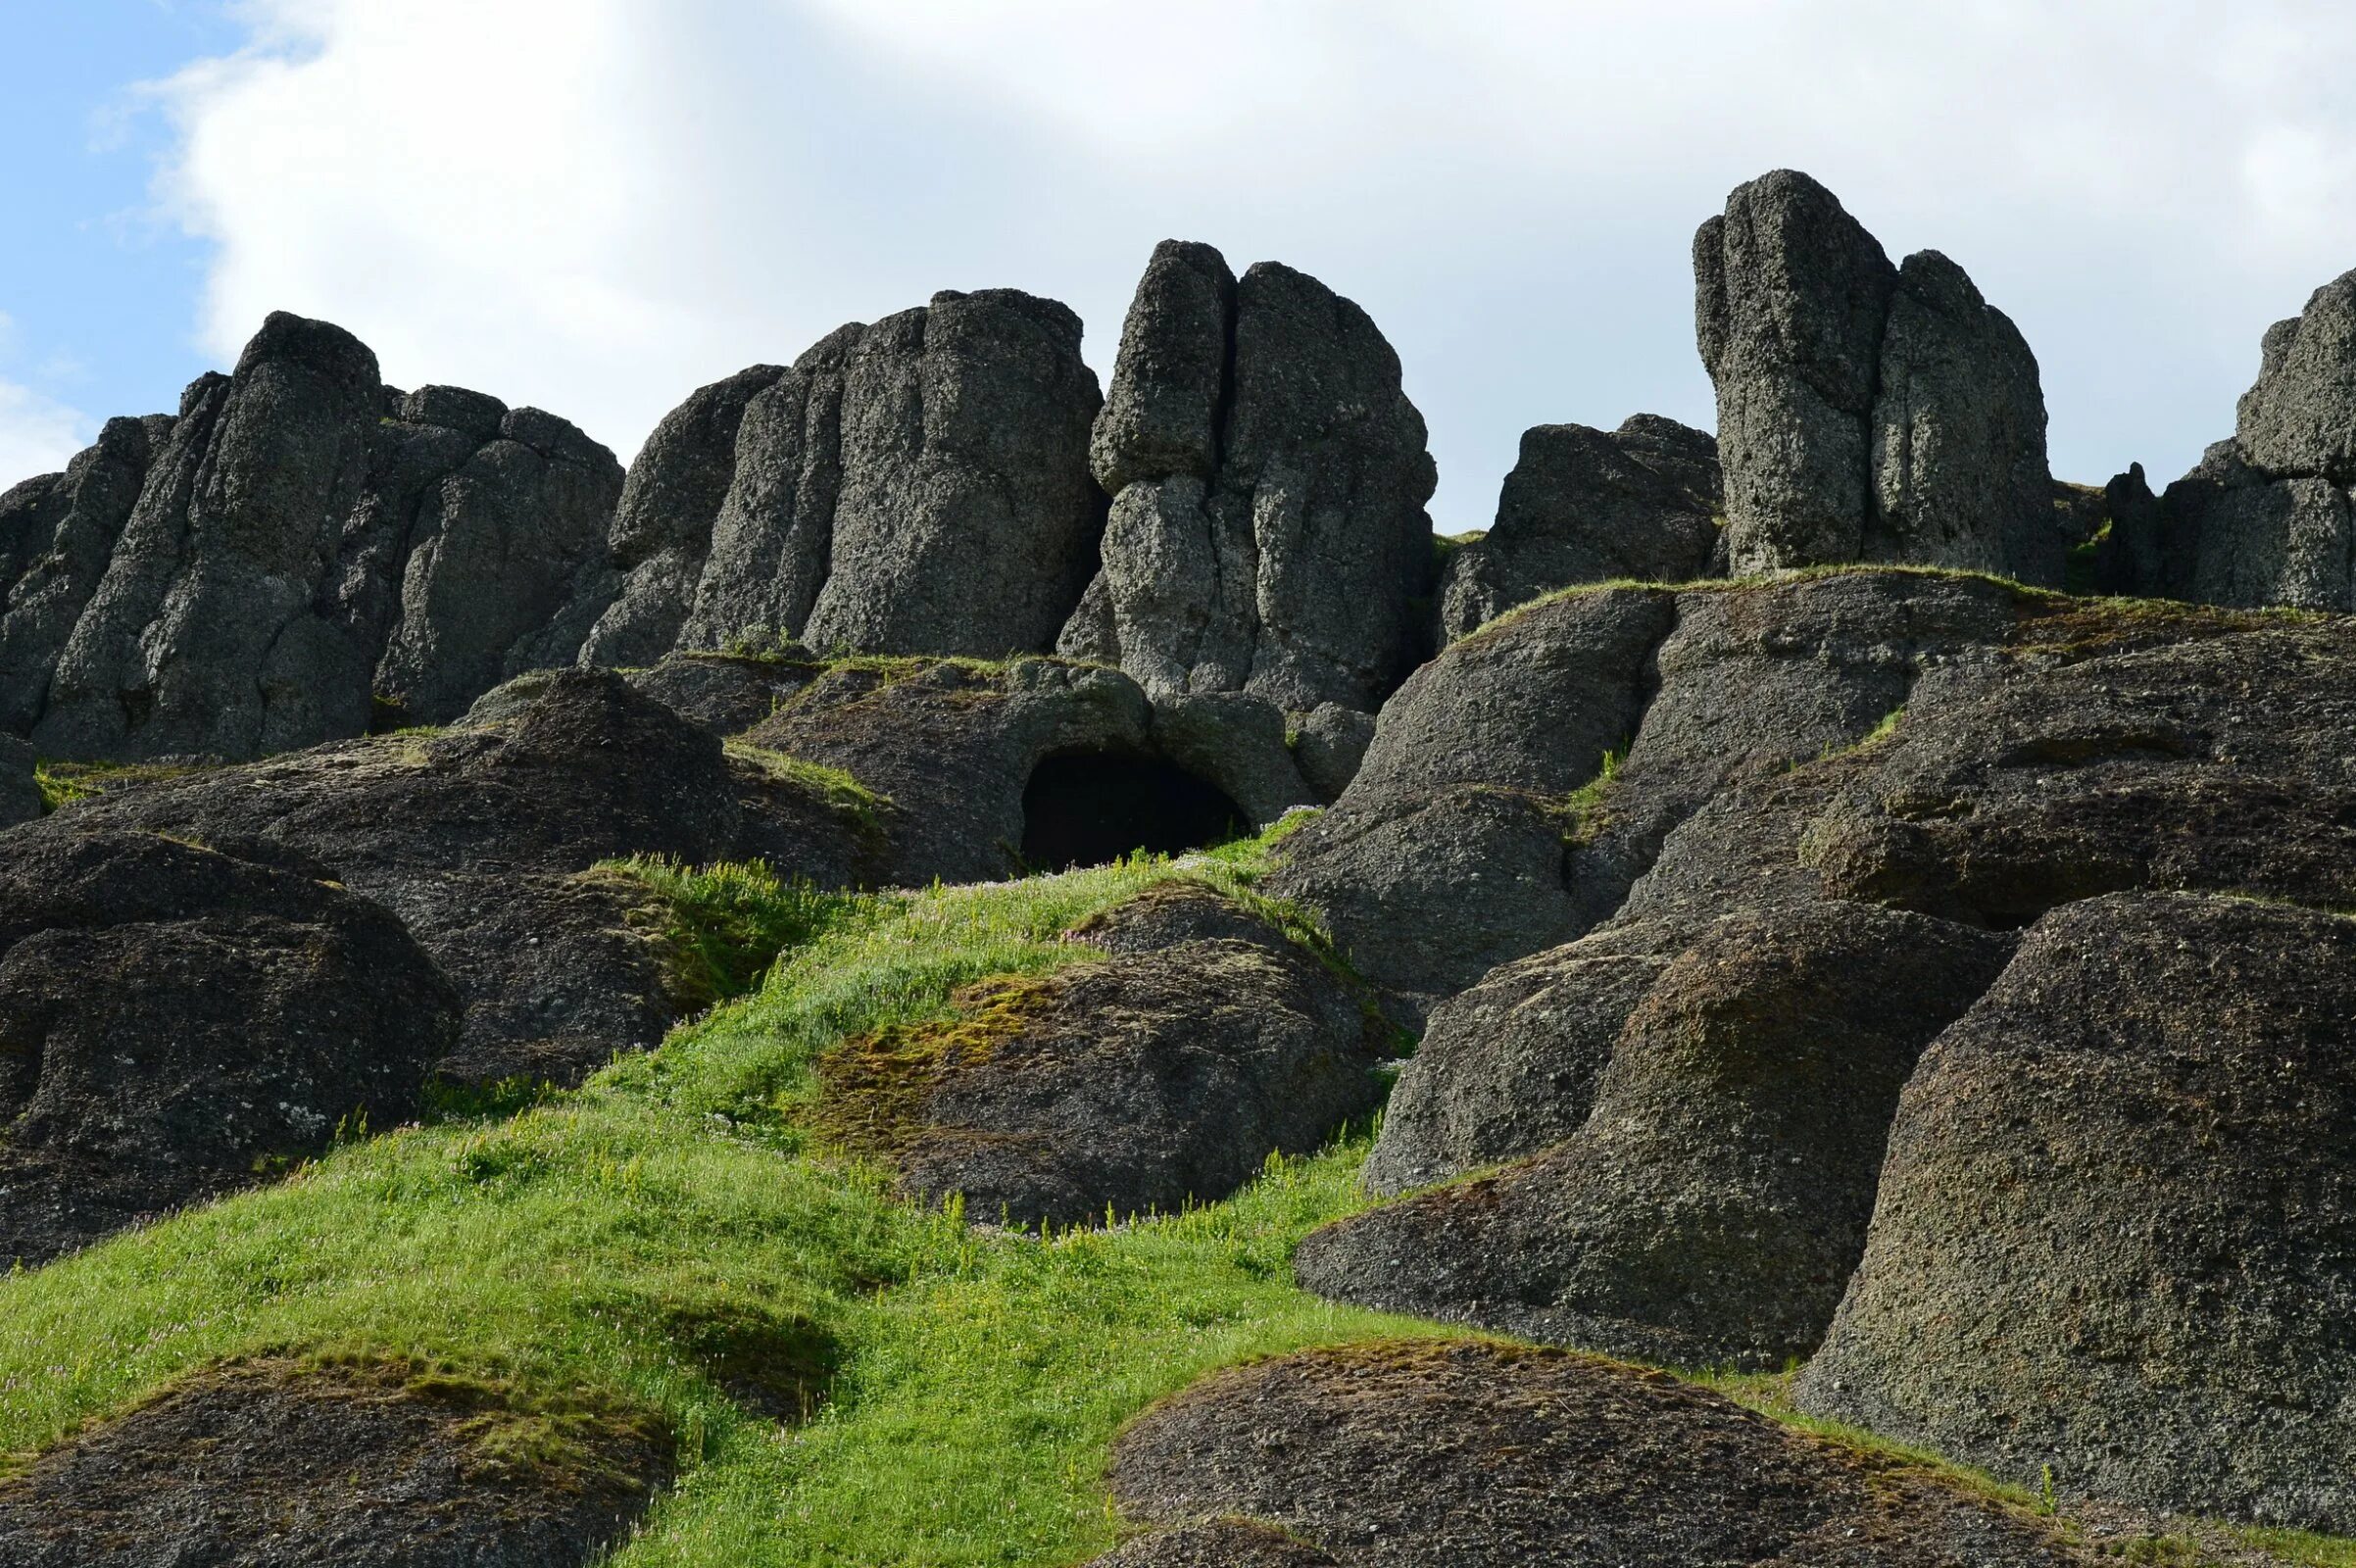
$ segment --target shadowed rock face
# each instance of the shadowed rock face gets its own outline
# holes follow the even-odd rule
[[[368,348],[332,325],[277,313],[247,347],[233,375],[202,377],[189,388],[177,417],[114,421],[59,481],[20,494],[0,520],[0,720],[53,756],[125,760],[173,754],[244,759],[366,732],[379,701],[416,719],[446,720],[508,672],[521,643],[554,613],[603,538],[622,475],[611,455],[559,418],[456,388],[428,387],[405,396],[383,386]]]
[[[341,1124],[390,1127],[417,1115],[428,1074],[456,1043],[461,1003],[428,957],[386,910],[335,887],[146,834],[25,831],[0,839],[0,1261],[33,1265],[134,1222],[253,1181],[256,1171],[322,1152]]]
[[[1986,303],[1960,269],[1937,252],[1916,253],[1898,269],[1828,190],[1803,174],[1778,170],[1734,190],[1723,215],[1704,222],[1694,240],[1697,343],[1716,389],[1731,564],[1737,573],[1857,561],[1963,566],[2058,586],[2070,539],[2055,521],[2044,456],[2044,413],[2034,357],[2008,318]]]
[[[2345,1533],[2356,1530],[2356,1486],[2347,1465],[2356,1426],[2346,1394],[2356,1367],[2356,1068],[2345,1027],[2356,993],[2356,923],[2302,908],[2157,892],[2101,897],[2056,909],[2031,930],[2003,978],[1931,1049],[1900,1102],[1870,1245],[1825,1348],[1799,1380],[1802,1404],[2035,1485],[2047,1464],[2060,1492]]]
[[[1675,583],[1706,575],[1721,553],[1720,512],[1723,502],[1716,441],[1710,435],[1658,416],[1639,414],[1610,433],[1576,424],[1535,426],[1523,434],[1517,465],[1503,482],[1495,524],[1486,536],[1465,546],[1448,563],[1440,590],[1440,630],[1442,643],[1465,636],[1513,606],[1574,584],[1623,579]]]
[[[1302,1154],[1379,1104],[1388,1041],[1350,984],[1272,924],[1197,884],[1162,885],[1073,934],[1113,957],[1045,976],[986,982],[963,994],[959,1018],[945,1023],[898,1027],[844,1043],[820,1061],[819,1124],[839,1146],[892,1165],[907,1196],[933,1204],[958,1193],[975,1218],[1065,1226],[1219,1200],[1258,1174],[1270,1153]]]
[[[1785,1429],[1718,1396],[1656,1374],[1595,1359],[1493,1344],[1380,1342],[1298,1353],[1215,1374],[1145,1412],[1117,1439],[1108,1477],[1113,1495],[1131,1515],[1173,1524],[1241,1514],[1273,1523],[1351,1568],[1687,1568],[1693,1564],[1849,1568],[2057,1568],[2082,1560],[2043,1526],[1924,1476]]]
[[[464,1031],[444,1073],[475,1082],[519,1075],[572,1082],[622,1051],[652,1047],[681,1008],[665,985],[662,947],[631,916],[645,897],[632,883],[583,874],[605,858],[642,854],[695,863],[758,858],[827,887],[877,880],[873,829],[810,786],[723,753],[721,742],[605,671],[551,673],[533,699],[489,726],[337,743],[260,763],[202,771],[75,804],[26,835],[109,827],[172,833],[256,860],[330,877],[393,909],[457,985],[468,1004]]]
[[[532,1413],[507,1408],[493,1389],[408,1374],[395,1366],[307,1367],[263,1359],[199,1374],[148,1403],[53,1450],[0,1488],[0,1557],[16,1568],[172,1568],[190,1564],[263,1563],[310,1568],[580,1568],[625,1533],[671,1472],[670,1439],[652,1421],[585,1410],[558,1417],[565,1451],[551,1453],[545,1438],[520,1461],[515,1446],[496,1447],[503,1432]]]
[[[1096,478],[1115,497],[1104,540],[1104,569],[1061,633],[1063,654],[1116,664],[1155,695],[1245,690],[1301,712],[1326,702],[1372,710],[1424,653],[1415,602],[1430,589],[1431,548],[1424,507],[1436,483],[1422,419],[1400,390],[1399,361],[1365,312],[1306,275],[1273,263],[1257,263],[1238,281],[1212,248],[1168,240],[1155,249],[1124,325],[1111,392],[1091,440]]]
[[[2349,490],[2356,478],[2356,271],[2317,289],[2299,317],[2276,322],[2263,337],[2261,373],[2239,403],[2236,436],[2211,446],[2197,465],[2154,501],[2138,465],[2111,482],[2113,529],[2103,547],[2098,573],[2103,590],[2242,607],[2277,605],[2338,612],[2356,608],[2356,522],[2352,522]]]
[[[0,731],[0,828],[34,819],[42,813],[42,795],[34,772],[35,759],[29,746],[16,737]]]

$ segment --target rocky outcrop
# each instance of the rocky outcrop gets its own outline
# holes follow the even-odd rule
[[[1884,1134],[1913,1054],[1977,998],[2003,956],[2002,932],[2123,889],[2206,889],[2340,908],[2356,894],[2345,810],[2356,785],[2336,737],[2356,716],[2342,688],[2356,650],[2348,624],[2148,607],[2099,608],[1975,579],[1861,571],[1810,581],[1679,594],[1626,763],[1565,809],[1580,825],[1554,886],[1523,886],[1502,907],[1570,910],[1583,889],[1611,901],[1582,939],[1497,969],[1433,1013],[1427,1044],[1407,1068],[1367,1170],[1378,1190],[1397,1191],[1517,1160],[1496,1176],[1425,1194],[1312,1236],[1298,1254],[1301,1279],[1329,1296],[1691,1364],[1772,1365],[1814,1346],[1860,1253]],[[1336,934],[1374,981],[1429,983],[1430,960],[1385,905],[1399,870],[1338,854],[1318,824],[1271,886],[1332,915]],[[1414,682],[1382,718],[1382,737],[1435,723],[1416,757],[1513,758],[1508,732],[1465,703],[1425,704]],[[1627,677],[1598,659],[1548,702],[1534,685],[1508,710],[1535,735],[1576,737]],[[1590,594],[1519,613],[1452,650],[1416,680],[1443,692],[1468,651],[1510,670],[1498,649],[1546,646]],[[1385,808],[1402,820],[1438,810],[1467,763],[1449,761],[1438,779],[1399,790]],[[1334,818],[1391,766],[1372,759]],[[1484,885],[1463,882],[1459,909],[1483,910]]]
[[[1863,572],[1763,587],[1587,591],[1526,609],[1458,643],[1417,673],[1385,708],[1363,767],[1330,812],[1288,842],[1272,888],[1314,908],[1354,962],[1414,1017],[1502,963],[1566,942],[1613,915],[1672,831],[1732,778],[1779,768],[1859,741],[1899,707],[1923,671],[2003,641],[2016,623],[2013,592],[1984,579]]]
[[[556,1411],[514,1405],[497,1386],[388,1362],[308,1366],[290,1359],[256,1359],[198,1373],[129,1413],[78,1436],[0,1485],[0,1558],[19,1568],[161,1568],[162,1564],[263,1563],[302,1568],[581,1568],[625,1535],[673,1468],[670,1438],[655,1420],[587,1407]]]
[[[1381,1100],[1389,1035],[1339,973],[1269,921],[1197,883],[1163,885],[1077,930],[1072,939],[1111,956],[1035,977],[1004,977],[967,989],[953,1019],[889,1028],[845,1042],[820,1060],[816,1124],[836,1147],[889,1164],[905,1196],[929,1204],[959,1195],[969,1215],[1026,1225],[1071,1225],[1181,1208],[1225,1198],[1261,1171],[1271,1153],[1307,1154],[1347,1121],[1370,1115]]]
[[[1535,1338],[1675,1365],[1776,1368],[1816,1348],[1863,1250],[1886,1135],[1901,1088],[1926,1044],[1973,1003],[2010,953],[2004,938],[1918,915],[1822,902],[1723,917],[1658,966],[1633,1005],[1622,1000],[1650,963],[1603,960],[1601,994],[1565,999],[1576,1022],[1621,1020],[1605,1044],[1590,1116],[1546,1154],[1493,1178],[1448,1188],[1321,1230],[1301,1247],[1296,1269],[1307,1288],[1393,1310],[1472,1321]],[[1530,1086],[1529,1039],[1516,1033],[1460,1088],[1467,1045],[1450,1059],[1416,1062],[1430,1097],[1488,1103]],[[1387,1127],[1385,1171],[1413,1163],[1422,1129]],[[1447,1126],[1470,1121],[1473,1107],[1450,1103]],[[1464,1158],[1460,1138],[1433,1163]],[[1517,1133],[1546,1137],[1525,1114]]]
[[[380,704],[418,720],[448,719],[508,671],[518,642],[550,616],[603,537],[621,472],[609,454],[557,417],[455,388],[428,387],[405,396],[382,386],[372,353],[338,327],[279,313],[248,346],[234,373],[192,383],[177,417],[114,421],[59,481],[21,501],[2,538],[36,538],[41,548],[9,589],[0,622],[0,720],[53,756],[113,760],[182,755],[248,758],[367,732]]]
[[[712,548],[714,527],[735,477],[738,439],[748,406],[788,372],[783,367],[760,365],[699,389],[659,422],[632,463],[615,509],[609,537],[609,564],[618,578],[612,590],[614,596],[580,647],[581,663],[614,667],[647,666],[675,647]]]
[[[2240,401],[2235,437],[2210,447],[2196,466],[2154,500],[2138,465],[2111,482],[2113,529],[2102,545],[2101,583],[2106,591],[2241,607],[2280,605],[2339,612],[2356,607],[2356,522],[2351,521],[2350,486],[2356,484],[2356,271],[2317,289],[2299,317],[2276,322],[2264,335],[2259,377]]]
[[[2159,893],[2115,895],[2073,904],[2039,920],[1997,985],[1931,1049],[1900,1102],[1869,1248],[1827,1344],[1798,1383],[1805,1407],[1943,1451],[2027,1486],[2048,1476],[2059,1493],[2342,1533],[2356,1532],[2356,1485],[2345,1462],[2356,1436],[2347,1391],[2356,1368],[2356,1300],[2346,1262],[2356,1254],[2356,1077],[2344,1026],[2356,994],[2356,924],[2334,914],[2233,899]]]
[[[1219,1373],[1147,1411],[1117,1439],[1108,1477],[1114,1496],[1131,1515],[1173,1523],[1238,1515],[1268,1521],[1351,1568],[1683,1568],[1692,1564],[1808,1564],[1815,1568],[2058,1568],[2083,1560],[2048,1526],[1921,1471],[1876,1459],[1834,1442],[1789,1431],[1722,1396],[1662,1375],[1591,1358],[1489,1343],[1397,1341],[1304,1351]]]
[[[416,1116],[429,1073],[457,1042],[460,1002],[428,957],[386,910],[338,888],[145,833],[25,831],[0,838],[0,1262],[34,1265],[122,1227],[253,1181],[255,1174],[322,1152],[340,1128],[389,1127]]]
[[[95,444],[75,457],[64,474],[27,482],[0,498],[0,730],[27,734],[46,707],[52,671],[76,621],[96,590],[155,464],[169,448],[174,421],[171,416],[109,419]],[[202,381],[190,391],[194,402],[203,402]]]
[[[1418,602],[1429,592],[1432,555],[1424,505],[1437,482],[1421,418],[1400,389],[1399,362],[1364,311],[1301,272],[1261,262],[1237,280],[1211,247],[1168,240],[1155,248],[1125,322],[1109,394],[1091,440],[1096,479],[1115,498],[1104,541],[1104,567],[1061,634],[1062,653],[1117,665],[1155,695],[1247,690],[1297,712],[1330,702],[1370,710],[1424,655]]]
[[[1658,416],[1639,414],[1610,433],[1576,424],[1535,426],[1523,434],[1517,464],[1503,481],[1495,523],[1488,533],[1457,551],[1444,570],[1439,596],[1441,642],[1462,638],[1508,609],[1565,586],[1618,580],[1681,583],[1723,568],[1720,514],[1724,506],[1716,441],[1710,435]]]
[[[393,909],[456,985],[468,1004],[463,1034],[440,1071],[456,1079],[492,1082],[515,1076],[571,1082],[624,1051],[652,1048],[684,1005],[666,983],[664,948],[637,915],[648,896],[629,881],[585,874],[606,858],[647,854],[691,863],[759,858],[826,887],[878,880],[879,828],[870,816],[756,754],[737,755],[610,672],[555,672],[507,720],[484,727],[336,743],[265,762],[207,770],[117,792],[68,808],[28,834],[123,827],[198,840],[229,854],[332,879]]]
[[[912,883],[997,879],[1030,870],[1101,863],[1142,847],[1164,853],[1196,848],[1271,823],[1287,808],[1316,801],[1286,749],[1282,715],[1249,694],[1229,694],[1207,708],[1156,706],[1120,672],[1042,658],[999,665],[937,660],[851,661],[829,665],[744,736],[753,745],[846,772],[894,802],[893,879]]]
[[[1919,252],[1894,269],[1879,245],[1821,184],[1793,171],[1776,171],[1738,188],[1695,235],[1696,323],[1700,353],[1716,387],[1730,563],[1737,573],[1857,561],[1962,566],[2058,587],[2071,545],[2051,506],[2044,444],[2045,417],[2035,359],[2011,321],[1986,303],[1960,268],[1937,252]]]
[[[996,657],[1049,651],[1096,566],[1104,501],[1086,469],[1088,431],[1102,401],[1096,377],[1080,358],[1081,322],[1065,306],[1016,290],[938,293],[928,305],[832,333],[786,369],[761,365],[700,391],[664,420],[636,465],[615,519],[606,573],[590,577],[546,641],[595,619],[577,649],[582,663],[650,664],[674,649],[722,650],[798,640],[829,652]]]

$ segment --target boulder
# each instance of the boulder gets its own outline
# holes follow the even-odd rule
[[[614,667],[651,665],[671,650],[694,602],[718,517],[736,476],[738,436],[749,404],[787,373],[782,366],[758,365],[701,388],[658,422],[632,463],[613,514],[607,549],[610,563],[619,575],[617,598],[601,615],[581,648],[581,662]]]
[[[285,1359],[252,1359],[197,1373],[130,1412],[74,1437],[0,1484],[0,1557],[19,1568],[162,1568],[163,1564],[266,1563],[290,1568],[583,1568],[625,1536],[673,1468],[671,1438],[652,1418],[590,1407],[553,1411],[520,1406],[498,1386],[392,1363],[308,1365]]]
[[[1293,742],[1296,762],[1303,778],[1323,804],[1337,800],[1356,776],[1377,730],[1374,715],[1329,701],[1301,715]]]
[[[1723,216],[1706,220],[1695,236],[1696,326],[1700,353],[1716,388],[1731,569],[1741,573],[1864,561],[1960,566],[2058,585],[2068,546],[2049,504],[2042,403],[2034,358],[2009,320],[1987,305],[1961,270],[1937,252],[1921,252],[1894,269],[1880,246],[1821,184],[1794,171],[1775,171],[1733,191]]]
[[[1706,575],[1719,541],[1723,496],[1715,438],[1666,418],[1638,414],[1611,433],[1577,424],[1539,425],[1523,433],[1517,464],[1504,480],[1493,528],[1452,555],[1440,587],[1440,636],[1443,644],[1463,637],[1516,605],[1575,584],[1626,580],[1677,583]]]
[[[146,833],[25,830],[0,838],[0,1258],[32,1265],[145,1218],[250,1182],[256,1174],[324,1151],[340,1129],[388,1128],[417,1114],[428,1075],[457,1040],[460,999],[391,913],[339,888]]]
[[[2356,1530],[2356,1484],[2346,1462],[2356,1432],[2348,1392],[2356,1361],[2356,1067],[2346,1048],[2345,1020],[2356,998],[2356,923],[2308,908],[2165,892],[2110,895],[2058,907],[2032,928],[1999,982],[1929,1051],[1901,1098],[1867,1250],[1824,1348],[1797,1384],[1804,1408],[1939,1449],[2026,1486],[2049,1482],[2060,1494],[2346,1534]]]
[[[609,672],[557,671],[509,718],[485,727],[335,743],[262,763],[209,769],[76,803],[29,833],[118,826],[191,838],[246,858],[329,877],[394,909],[467,1000],[466,1026],[443,1073],[471,1082],[521,1076],[572,1082],[623,1051],[654,1046],[684,1004],[666,982],[666,949],[639,914],[649,896],[625,879],[583,875],[608,858],[662,855],[686,863],[757,858],[824,886],[859,885],[879,875],[879,822],[827,788],[753,753],[727,754],[719,741]]]
[[[1568,1031],[1572,1049],[1510,1077],[1494,1061],[1471,1088],[1483,1099],[1498,1098],[1519,1081],[1542,1093],[1555,1062],[1576,1070],[1637,976],[1652,974],[1607,1046],[1589,1119],[1536,1160],[1344,1221],[1310,1236],[1295,1260],[1303,1285],[1329,1297],[1670,1364],[1772,1369],[1811,1352],[1822,1338],[1864,1245],[1886,1135],[1902,1085],[1930,1040],[1974,1003],[2010,952],[2005,938],[1932,919],[1853,905],[1820,903],[1722,917],[1667,961],[1605,963],[1597,993],[1578,996]],[[1383,1168],[1413,1161],[1414,1127]]]
[[[1172,729],[1134,681],[1115,670],[1034,658],[994,665],[959,660],[850,660],[832,664],[743,737],[751,744],[848,773],[894,804],[890,879],[910,884],[999,879],[1031,870],[1102,863],[1140,848],[1165,853],[1197,848],[1255,830],[1308,796],[1291,769],[1280,719],[1255,703],[1177,721],[1184,757],[1174,757],[1161,745]],[[1252,797],[1255,809],[1229,794],[1222,781]],[[1219,745],[1204,762],[1204,739]]]
[[[1808,1564],[1815,1568],[2055,1568],[2082,1560],[2049,1526],[1931,1474],[1777,1425],[1718,1395],[1658,1374],[1587,1357],[1489,1343],[1399,1340],[1303,1351],[1214,1374],[1138,1417],[1116,1441],[1108,1478],[1114,1496],[1132,1516],[1175,1524],[1240,1514],[1272,1523],[1352,1568],[1686,1568],[1693,1564]]]
[[[108,420],[94,445],[75,456],[64,474],[25,483],[0,497],[0,730],[27,734],[46,707],[52,672],[71,632],[106,571],[111,555],[140,498],[151,468],[170,444],[174,419],[167,415]]]
[[[1425,653],[1417,604],[1431,588],[1430,523],[1422,509],[1437,482],[1420,416],[1402,393],[1398,359],[1364,311],[1306,275],[1274,263],[1257,263],[1238,281],[1214,249],[1171,240],[1156,246],[1124,325],[1110,392],[1089,449],[1097,479],[1114,498],[1103,544],[1104,570],[1064,628],[1058,647],[1066,656],[1115,663],[1154,695],[1248,690],[1295,712],[1332,702],[1371,710]]]
[[[2238,402],[2234,443],[2250,465],[2272,474],[2322,477],[2343,488],[2356,483],[2356,270],[2350,270],[2313,292],[2298,317],[2275,322],[2262,337],[2259,378]]]
[[[1259,1174],[1271,1153],[1307,1154],[1346,1122],[1370,1115],[1380,1102],[1389,1039],[1349,981],[1272,923],[1197,883],[1168,882],[1074,932],[1073,939],[1118,960],[1083,962],[1041,976],[1002,977],[966,989],[952,1019],[888,1027],[845,1042],[820,1058],[816,1125],[834,1147],[887,1163],[906,1197],[930,1204],[959,1195],[969,1215],[1023,1225],[1072,1225],[1220,1200]]]

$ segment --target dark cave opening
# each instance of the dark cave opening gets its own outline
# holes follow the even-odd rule
[[[1036,766],[1024,790],[1023,860],[1033,870],[1055,870],[1105,863],[1138,849],[1161,854],[1204,847],[1252,831],[1251,819],[1220,789],[1170,763],[1150,758],[1103,753],[1069,753],[1048,757]]]

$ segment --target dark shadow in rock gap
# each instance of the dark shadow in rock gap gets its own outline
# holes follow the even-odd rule
[[[1032,870],[1058,870],[1108,862],[1137,849],[1169,854],[1203,847],[1252,830],[1249,816],[1216,787],[1163,760],[1096,751],[1053,755],[1038,763],[1025,787],[1022,858]]]

